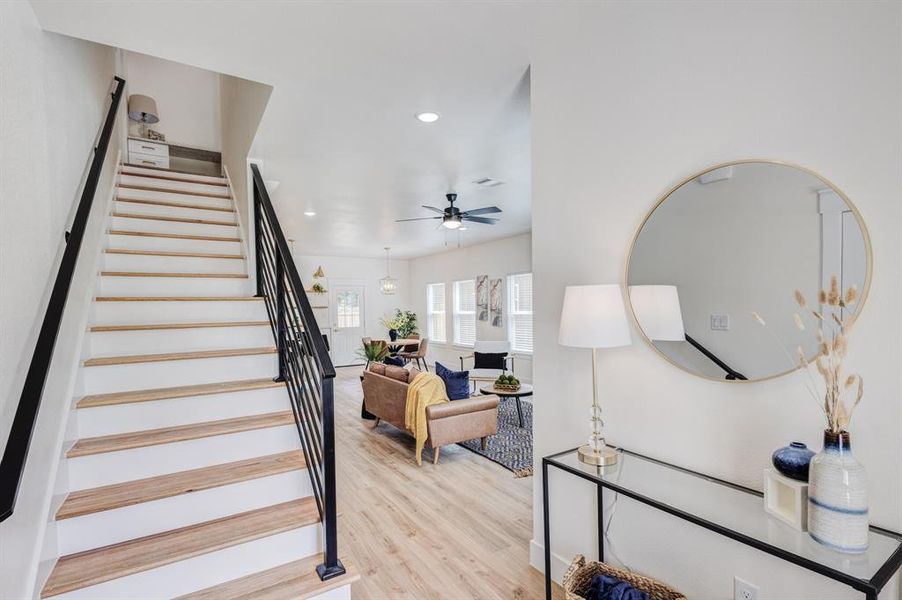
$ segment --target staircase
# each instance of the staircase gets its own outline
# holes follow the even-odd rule
[[[323,550],[321,519],[286,384],[272,381],[278,372],[278,355],[264,299],[256,297],[248,275],[234,206],[226,179],[123,165],[84,350],[73,422],[78,439],[66,449],[60,472],[68,492],[55,509],[56,541],[59,557],[42,588],[42,598],[347,598],[358,574],[346,561],[344,574],[323,580],[317,574]]]

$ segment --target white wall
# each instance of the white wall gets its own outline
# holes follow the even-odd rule
[[[786,159],[816,170],[838,185],[859,207],[872,237],[876,267],[871,294],[859,321],[848,364],[870,383],[852,428],[854,450],[869,472],[872,522],[899,530],[902,526],[902,377],[902,319],[898,307],[902,291],[902,202],[902,138],[902,7],[896,3],[621,2],[546,6],[532,55],[533,247],[537,344],[534,381],[537,397],[554,391],[554,402],[535,404],[535,454],[538,467],[541,456],[580,445],[586,436],[591,377],[584,351],[554,345],[565,284],[622,282],[629,240],[656,198],[687,175],[722,161],[750,157]],[[758,489],[773,450],[795,439],[820,449],[821,420],[796,375],[761,383],[731,384],[704,381],[675,368],[656,355],[635,333],[633,346],[601,352],[599,374],[610,442]],[[861,594],[798,568],[621,498],[611,531],[618,555],[631,567],[672,583],[690,598],[731,599],[734,574],[759,585],[762,598],[858,598]],[[567,561],[576,552],[595,555],[594,489],[557,473],[552,478],[553,552]],[[534,540],[542,542],[541,480],[535,477]],[[532,562],[541,567],[541,547],[536,543]]]
[[[93,142],[108,108],[112,77],[121,67],[112,48],[41,31],[28,2],[0,2],[0,169],[0,384],[0,448],[5,448],[8,433],[63,248],[64,233],[71,222],[92,153]],[[14,514],[0,525],[0,596],[7,598],[30,597],[49,511],[65,422],[75,383],[75,373],[98,262],[102,227],[112,194],[115,161],[122,144],[125,114],[123,102],[95,198],[95,208],[89,221],[60,330]]]
[[[379,280],[385,276],[386,264],[385,259],[371,258],[295,255],[295,261],[305,287],[309,288],[313,281],[312,275],[320,265],[326,275],[325,284],[328,291],[331,285],[345,283],[349,284],[360,283],[365,284],[365,311],[364,320],[366,336],[387,339],[387,331],[380,323],[381,317],[393,315],[396,309],[409,310],[414,309],[411,305],[410,265],[408,260],[391,259],[391,275],[398,279],[398,290],[395,295],[388,296],[381,293]],[[321,319],[326,311],[316,311],[318,321],[322,329],[324,323]],[[292,237],[287,231],[286,236]]]
[[[479,275],[488,275],[490,279],[505,279],[507,275],[532,271],[532,246],[530,233],[465,247],[433,255],[412,259],[410,263],[411,301],[426,336],[426,284],[445,282],[447,314],[447,343],[440,344],[429,341],[428,358],[430,363],[438,361],[452,369],[460,367],[459,357],[472,353],[472,349],[453,345],[453,321],[452,312],[453,284],[455,280],[474,279]],[[504,327],[493,327],[490,321],[476,321],[476,340],[508,340],[507,320],[506,287],[505,281],[504,314]],[[527,382],[532,379],[532,356],[519,353],[515,358],[515,373]]]
[[[160,121],[148,127],[165,134],[167,142],[188,145],[218,152],[222,147],[220,115],[220,75],[214,72],[130,51],[126,56],[128,75],[127,94],[142,94],[154,98],[159,112]],[[129,121],[130,134],[137,135],[140,127],[138,123]]]

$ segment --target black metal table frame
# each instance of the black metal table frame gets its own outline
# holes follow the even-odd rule
[[[598,551],[599,560],[604,561],[603,508],[603,489],[607,488],[641,503],[677,517],[791,563],[844,584],[864,593],[866,600],[877,600],[879,592],[902,565],[902,546],[896,549],[870,580],[860,579],[767,543],[763,541],[732,530],[707,520],[592,475],[572,466],[555,461],[555,458],[577,451],[573,448],[542,458],[545,592],[546,600],[552,600],[550,529],[550,501],[548,477],[549,465],[596,484],[598,528],[599,526]],[[761,492],[623,449],[617,449],[626,454],[663,465],[673,469],[761,497]],[[872,525],[871,531],[902,540],[902,534]]]
[[[522,394],[516,391],[504,392],[493,391],[489,392],[484,391],[482,387],[479,387],[479,390],[482,395],[495,395],[502,399],[507,400],[511,399],[515,400],[518,417],[519,427],[523,429],[524,425],[522,410],[521,399],[525,397],[530,397],[533,395],[533,391],[524,392]]]

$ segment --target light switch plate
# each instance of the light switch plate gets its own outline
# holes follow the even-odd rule
[[[729,331],[730,327],[730,319],[729,314],[719,313],[712,313],[710,316],[710,329],[714,331]]]

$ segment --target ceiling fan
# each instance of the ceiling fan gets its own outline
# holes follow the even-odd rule
[[[441,226],[450,229],[459,229],[464,222],[471,222],[492,225],[500,220],[496,218],[487,218],[478,215],[495,214],[503,211],[495,206],[485,207],[466,211],[462,211],[453,205],[457,198],[457,194],[453,193],[449,193],[445,195],[450,205],[443,210],[439,208],[431,206],[423,205],[424,208],[440,214],[440,216],[423,217],[419,218],[400,219],[395,222],[400,222],[441,219]]]

